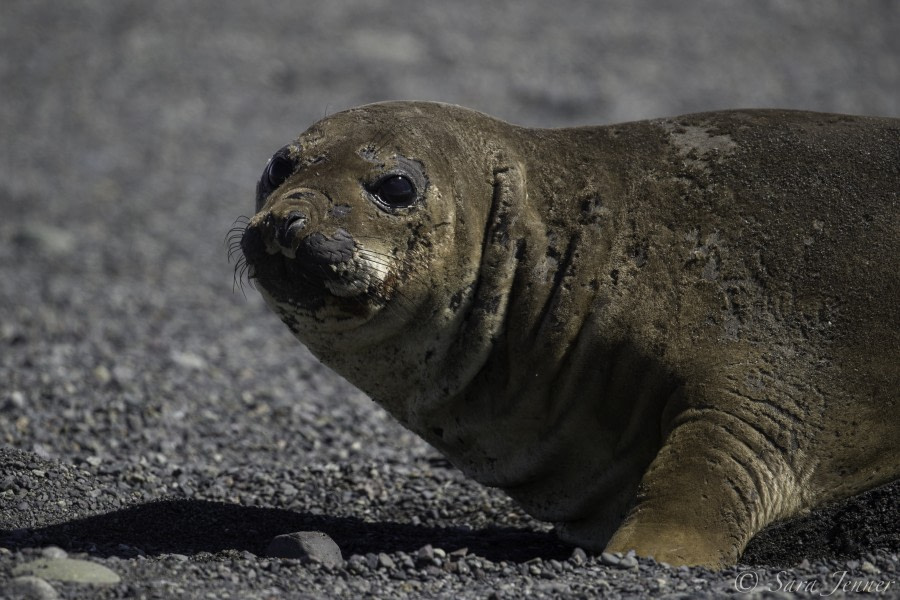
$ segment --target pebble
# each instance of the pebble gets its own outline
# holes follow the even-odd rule
[[[603,552],[600,556],[601,562],[606,565],[613,566],[618,566],[621,560],[621,559],[614,554],[609,552]]]
[[[14,390],[7,395],[7,406],[2,407],[11,411],[19,410],[25,407],[26,403],[26,398],[24,393],[18,390]]]
[[[873,563],[868,560],[865,560],[860,567],[861,571],[867,574],[873,575],[877,575],[881,573],[880,569],[877,568]]]
[[[618,562],[617,566],[621,568],[637,568],[639,564],[637,560],[634,556],[625,556]]]
[[[207,363],[204,358],[196,354],[189,352],[185,352],[174,350],[170,354],[170,358],[174,364],[184,369],[201,371],[207,369]]]
[[[323,532],[315,531],[301,531],[277,536],[272,540],[266,549],[265,556],[276,558],[293,558],[317,562],[332,567],[340,566],[344,562],[340,549],[333,539]]]
[[[50,583],[39,577],[26,575],[13,578],[8,584],[5,591],[10,598],[15,598],[19,600],[56,600],[60,596]]]
[[[417,551],[415,561],[416,567],[423,567],[433,565],[435,556],[433,547],[429,544],[422,547]]]
[[[60,548],[56,546],[49,546],[41,549],[41,554],[44,558],[51,559],[60,559],[67,558],[68,556],[67,552]]]
[[[396,567],[395,563],[391,557],[385,553],[379,553],[377,557],[378,567],[384,569],[392,570]]]
[[[56,226],[40,221],[30,221],[23,225],[15,238],[16,242],[26,245],[48,256],[60,256],[70,253],[74,248],[78,239],[71,229]]]
[[[101,564],[86,560],[66,558],[42,558],[17,566],[13,571],[13,575],[31,575],[45,579],[88,584],[114,584],[120,582],[120,577],[114,572]]]

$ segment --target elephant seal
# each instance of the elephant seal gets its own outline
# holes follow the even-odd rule
[[[749,539],[769,523],[900,477],[900,120],[775,110],[724,111],[598,127],[531,129],[514,126],[469,109],[437,103],[394,102],[364,106],[327,117],[272,156],[257,187],[256,212],[236,236],[247,270],[270,307],[320,360],[364,391],[476,481],[503,489],[534,517],[555,523],[562,538],[592,550],[628,551],[674,563],[719,567],[735,563]]]

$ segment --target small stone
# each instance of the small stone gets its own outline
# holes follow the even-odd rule
[[[67,552],[60,548],[56,546],[49,546],[41,549],[41,554],[44,558],[53,559],[58,559],[67,558],[68,556]]]
[[[193,353],[173,350],[170,354],[170,358],[174,364],[185,369],[192,370],[205,370],[207,366],[206,360],[202,357]]]
[[[336,567],[343,564],[343,558],[339,547],[326,533],[315,531],[305,531],[276,536],[270,543],[265,552],[265,556],[277,558],[293,558],[321,563],[327,566]]]
[[[348,569],[353,572],[361,574],[366,572],[368,568],[365,556],[354,554],[347,561],[348,565]]]
[[[296,496],[299,492],[297,488],[289,483],[283,483],[280,487],[281,494],[286,497],[292,497]]]
[[[613,566],[618,566],[620,559],[613,554],[608,552],[603,552],[600,557],[602,564]]]
[[[118,384],[125,385],[131,383],[135,378],[136,374],[133,368],[124,364],[118,364],[113,367],[112,373],[112,377]]]
[[[536,587],[537,590],[544,594],[551,595],[557,595],[561,597],[566,597],[571,595],[572,591],[569,585],[563,583],[553,582],[541,582]]]
[[[634,568],[638,567],[638,562],[635,556],[629,555],[623,558],[619,561],[617,566],[621,568]]]
[[[7,398],[7,405],[10,409],[14,410],[18,410],[24,408],[26,403],[26,398],[23,392],[16,390],[10,392]]]
[[[20,229],[14,239],[19,244],[37,251],[47,256],[63,256],[71,253],[76,246],[77,238],[73,232],[57,226],[41,222],[26,222]]]
[[[389,570],[394,569],[396,565],[391,557],[385,553],[378,553],[378,567],[383,569],[387,569]]]
[[[871,561],[865,560],[862,564],[860,568],[861,571],[868,574],[875,575],[882,573]]]
[[[109,383],[112,379],[112,375],[108,368],[104,365],[99,365],[93,370],[93,374],[98,383],[103,384]]]
[[[434,565],[434,550],[431,544],[424,546],[418,550],[415,556],[415,564],[417,568],[422,568]]]
[[[576,565],[580,566],[585,564],[588,559],[586,552],[582,548],[578,547],[574,549],[570,558],[570,561]]]
[[[42,558],[18,566],[13,571],[13,575],[31,575],[45,579],[88,584],[114,584],[119,582],[120,578],[115,572],[100,564],[85,560],[65,558]]]
[[[34,576],[22,576],[14,578],[10,581],[5,591],[9,593],[11,598],[18,598],[22,600],[57,600],[59,596],[55,589],[45,580]]]

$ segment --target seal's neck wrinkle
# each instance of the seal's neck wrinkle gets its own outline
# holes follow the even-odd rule
[[[462,393],[486,364],[497,340],[502,336],[508,312],[509,297],[512,292],[518,263],[517,259],[523,239],[515,235],[520,211],[524,209],[524,176],[518,168],[495,169],[493,195],[491,209],[485,230],[480,263],[469,301],[462,313],[457,333],[443,359],[440,389],[443,393],[443,398],[428,399],[439,402]]]

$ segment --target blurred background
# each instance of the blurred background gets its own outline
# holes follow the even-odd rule
[[[697,0],[677,2],[646,0],[520,0],[432,2],[419,0],[289,1],[3,0],[0,15],[0,441],[47,456],[102,460],[144,456],[242,462],[282,453],[321,452],[323,459],[345,460],[379,447],[388,452],[426,451],[365,400],[319,366],[262,305],[254,290],[235,291],[222,240],[237,216],[250,214],[256,181],[269,155],[322,116],[359,104],[390,99],[437,100],[465,105],[522,125],[551,127],[606,123],[725,108],[778,107],[900,117],[900,3],[889,0]],[[339,445],[317,437],[322,421],[339,422],[358,442]]]

